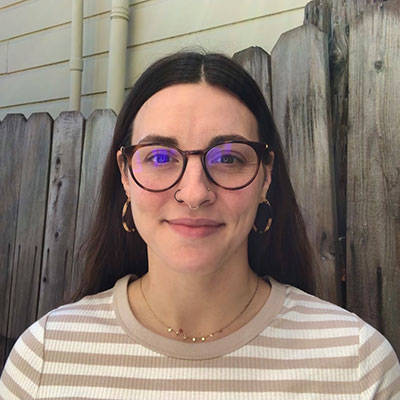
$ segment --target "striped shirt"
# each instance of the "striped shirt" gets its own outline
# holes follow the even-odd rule
[[[247,399],[347,399],[400,399],[400,369],[398,360],[391,346],[380,333],[351,313],[290,286],[281,284],[271,279],[271,294],[264,306],[250,322],[230,335],[205,343],[186,343],[158,335],[144,327],[135,318],[128,302],[127,287],[132,277],[126,276],[118,281],[113,289],[85,298],[76,303],[61,307],[49,313],[34,324],[19,338],[8,359],[0,381],[0,400],[23,399],[105,399],[109,400],[130,399],[185,399]]]

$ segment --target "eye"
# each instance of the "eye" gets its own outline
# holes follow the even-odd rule
[[[209,164],[232,164],[243,163],[244,161],[243,157],[241,154],[223,151],[219,151],[217,152],[213,152],[213,153],[209,155],[208,160],[207,160]]]
[[[160,152],[158,153],[153,155],[149,157],[149,160],[156,162],[161,164],[166,163],[170,161],[170,159],[169,155],[165,152]]]
[[[144,159],[145,163],[152,163],[155,165],[165,165],[174,162],[179,162],[179,159],[177,153],[170,149],[154,149],[149,152],[148,153]]]

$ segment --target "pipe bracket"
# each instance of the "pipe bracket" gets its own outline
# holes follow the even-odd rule
[[[129,12],[128,8],[122,7],[114,7],[111,12],[110,19],[124,19],[127,21],[129,21]]]
[[[83,59],[81,58],[71,58],[70,61],[70,70],[74,70],[83,71]]]

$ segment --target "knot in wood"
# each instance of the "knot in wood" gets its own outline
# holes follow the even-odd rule
[[[384,68],[384,62],[381,60],[379,60],[375,62],[374,67],[377,72],[381,72]]]

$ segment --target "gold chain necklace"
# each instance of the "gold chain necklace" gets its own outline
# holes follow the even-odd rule
[[[168,332],[176,335],[177,336],[181,336],[185,340],[190,340],[193,342],[205,342],[208,338],[212,338],[215,334],[220,333],[234,323],[247,309],[253,300],[258,290],[260,278],[257,276],[257,282],[256,287],[251,297],[248,302],[238,315],[230,322],[222,328],[216,331],[212,332],[207,335],[198,337],[191,337],[187,336],[181,328],[176,330],[164,323],[155,313],[148,302],[146,297],[144,294],[142,286],[143,279],[140,279],[140,290],[143,298],[147,306],[156,320],[167,329]]]

